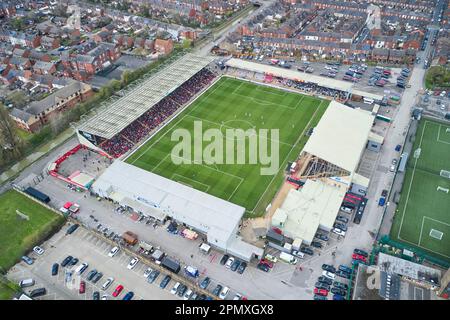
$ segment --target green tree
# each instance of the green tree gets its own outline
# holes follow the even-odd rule
[[[15,159],[19,159],[22,154],[23,145],[23,141],[17,133],[17,129],[14,123],[5,107],[0,103],[0,137],[1,161],[0,165],[4,165]]]

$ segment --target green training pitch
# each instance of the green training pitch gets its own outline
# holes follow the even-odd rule
[[[246,208],[246,217],[262,215],[283,181],[283,172],[288,162],[296,159],[308,138],[305,134],[307,130],[317,124],[328,105],[328,101],[227,77],[223,77],[211,87],[167,125],[129,157],[125,161],[146,170],[203,191]],[[203,133],[208,129],[216,128],[225,134],[225,129],[279,129],[279,165],[274,175],[260,175],[260,169],[268,166],[257,164],[230,164],[213,164],[209,165],[204,162],[195,164],[174,164],[171,155],[172,150],[179,140],[171,141],[172,132],[176,129],[187,129],[194,138],[194,121],[202,121]],[[248,136],[245,145],[248,151]],[[227,141],[223,141],[224,147]]]
[[[439,176],[441,170],[450,170],[450,132],[446,132],[446,128],[450,130],[450,126],[424,118],[420,124],[417,132],[412,154],[409,159],[400,201],[391,232],[391,239],[399,240],[417,247],[438,258],[450,261],[450,192],[438,191],[438,186],[450,190],[450,179]],[[420,148],[420,156],[416,159],[413,152]]]
[[[0,266],[3,270],[7,270],[20,260],[20,257],[30,250],[54,230],[54,228],[63,224],[65,219],[16,191],[8,191],[0,196]],[[29,217],[29,220],[25,220],[16,213],[16,210]]]

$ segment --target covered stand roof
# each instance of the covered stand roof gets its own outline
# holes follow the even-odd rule
[[[124,96],[114,102],[106,108],[102,110],[82,124],[77,129],[109,140],[137,119],[152,107],[210,63],[215,58],[209,57],[202,57],[191,54],[186,54],[167,67],[158,72],[142,82],[141,84],[130,91]]]

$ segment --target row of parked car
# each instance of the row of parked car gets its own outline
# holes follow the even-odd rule
[[[367,70],[368,66],[364,64],[353,64],[348,69],[343,77],[343,80],[348,81],[354,82],[358,82],[362,77],[366,70]]]

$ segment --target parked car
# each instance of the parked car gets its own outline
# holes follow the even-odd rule
[[[348,223],[349,219],[345,217],[341,216],[337,216],[336,219],[336,220],[341,222],[344,223]]]
[[[316,282],[315,284],[315,288],[322,289],[329,291],[330,289],[330,285],[326,284],[322,282]]]
[[[161,272],[157,270],[153,270],[148,277],[147,280],[149,283],[153,283],[156,280],[160,273]]]
[[[347,226],[345,224],[337,222],[334,223],[334,228],[335,228],[339,229],[343,231],[347,231]]]
[[[322,275],[332,280],[334,280],[336,275],[335,274],[328,271],[324,271],[323,270]]]
[[[68,256],[61,262],[61,266],[64,267],[66,267],[70,262],[73,258],[72,256]]]
[[[223,288],[222,285],[218,284],[215,288],[212,293],[213,295],[218,297]]]
[[[38,246],[35,246],[33,249],[33,250],[36,254],[41,255],[45,252],[45,250]]]
[[[183,297],[187,290],[187,286],[182,284],[181,284],[178,290],[177,289],[177,294],[179,297]]]
[[[161,289],[165,289],[169,282],[170,282],[171,278],[169,275],[166,275],[160,283],[160,287]]]
[[[338,270],[336,274],[338,276],[346,279],[350,279],[351,275],[350,273],[347,273],[341,270]]]
[[[92,269],[94,270],[91,270],[88,274],[86,278],[89,281],[91,281],[98,272],[96,269]]]
[[[73,258],[72,258],[68,265],[68,266],[72,266],[76,265],[79,261],[79,259],[75,257]]]
[[[146,279],[152,272],[153,270],[152,268],[148,268],[144,271],[143,275]]]
[[[321,275],[318,279],[318,281],[324,283],[328,285],[332,285],[333,282],[334,281],[326,277],[322,276]]]
[[[58,263],[54,263],[52,266],[52,270],[51,272],[52,276],[54,276],[58,274],[59,265]]]
[[[119,296],[121,292],[122,292],[124,288],[123,285],[118,285],[115,289],[112,295],[114,297],[115,297]]]
[[[360,249],[355,248],[353,252],[357,254],[361,255],[365,257],[368,257],[368,253],[367,252]]]
[[[275,263],[278,261],[278,258],[269,254],[266,254],[264,258],[264,259],[269,261]]]
[[[257,268],[265,272],[269,272],[270,268],[265,264],[261,263],[258,263]]]
[[[317,295],[319,294],[314,294],[314,300],[328,300],[327,297],[328,296]]]
[[[205,277],[200,283],[199,285],[201,287],[199,288],[206,289],[211,281],[209,277]]]
[[[241,262],[237,270],[237,271],[239,274],[243,274],[247,266],[247,263],[243,261],[244,262]]]
[[[347,295],[346,294],[346,290],[340,289],[342,288],[333,287],[331,290],[331,291],[333,294],[337,294],[343,296]]]
[[[171,294],[175,295],[177,292],[180,285],[180,282],[176,282],[170,291]]]
[[[33,290],[32,290],[29,295],[30,298],[34,298],[45,295],[46,293],[46,289],[44,288],[38,288]]]
[[[317,241],[313,241],[312,240],[311,245],[316,248],[320,248],[324,247],[321,245],[323,244]]]
[[[337,268],[340,270],[346,273],[350,274],[352,273],[352,269],[351,268],[344,265],[341,265]]]
[[[31,258],[27,256],[22,256],[22,262],[23,260],[26,264],[31,265],[34,263],[34,260]]]
[[[300,250],[302,252],[309,255],[313,255],[314,253],[312,249],[307,247],[301,247]]]
[[[108,254],[109,257],[114,257],[119,251],[120,250],[119,247],[116,246],[112,248]]]
[[[345,236],[346,232],[338,228],[334,228],[333,227],[332,232],[340,236]]]
[[[232,271],[236,271],[238,268],[240,264],[240,261],[236,259],[233,263],[230,268]]]
[[[221,291],[219,295],[219,298],[223,300],[226,298],[230,290],[228,287],[224,287]]]
[[[126,294],[123,298],[122,300],[123,300],[127,301],[132,299],[134,295],[134,292],[131,291],[127,293]]]
[[[98,291],[94,291],[93,294],[93,300],[100,300],[100,293]]]
[[[227,261],[225,265],[227,268],[230,268],[233,263],[234,263],[235,259],[234,257],[230,257]]]
[[[104,273],[98,272],[97,272],[95,276],[92,279],[92,283],[96,284],[94,283],[96,283],[102,278],[103,274]]]
[[[226,265],[225,264],[228,260],[229,259],[229,255],[225,254],[220,261],[221,266],[222,265]]]
[[[334,266],[326,264],[322,264],[322,269],[329,272],[336,273],[336,268]]]
[[[189,300],[192,295],[193,295],[193,291],[190,289],[188,289],[183,296],[183,300]]]
[[[108,278],[102,286],[102,288],[101,286],[102,290],[104,290],[108,289],[110,285],[114,282],[114,278],[110,277],[111,278]]]
[[[346,290],[348,289],[348,285],[344,283],[336,281],[333,283],[333,287],[334,286],[338,288],[342,288],[340,289]]]
[[[75,272],[77,275],[81,275],[88,267],[88,264],[86,263],[82,263],[75,271]]]
[[[314,236],[317,238],[324,241],[328,241],[329,239],[330,238],[326,235],[319,233],[318,233]]]
[[[353,255],[352,253],[352,259],[361,261],[365,263],[367,263],[367,261],[366,257],[354,253]]]
[[[139,261],[139,259],[135,257],[134,256],[128,265],[127,264],[127,269],[131,270],[136,266]]]
[[[85,289],[86,285],[85,281],[81,281],[80,283],[79,292],[81,294],[85,293]]]
[[[260,262],[261,264],[265,264],[266,265],[270,268],[273,268],[274,265],[273,262],[270,261],[266,259],[261,259]]]
[[[323,289],[314,288],[314,294],[320,295],[322,296],[326,296],[328,295],[328,291]]]
[[[333,300],[345,300],[345,297],[341,295],[335,294],[333,296]]]

